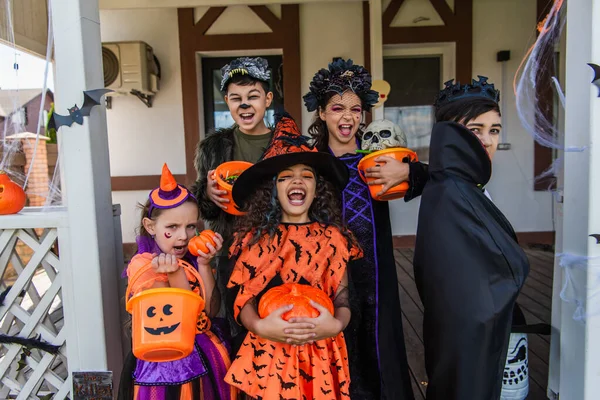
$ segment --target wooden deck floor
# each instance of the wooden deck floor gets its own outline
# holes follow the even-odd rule
[[[395,254],[403,322],[409,365],[411,370],[413,389],[417,400],[424,399],[427,380],[424,363],[423,336],[422,332],[423,308],[415,285],[412,262],[413,258],[413,249],[396,249]],[[532,267],[518,301],[524,312],[528,323],[550,323],[553,274],[553,253],[544,251],[525,249]],[[529,367],[530,381],[529,400],[546,400],[546,390],[548,374],[549,347],[550,337],[541,335],[529,335]]]

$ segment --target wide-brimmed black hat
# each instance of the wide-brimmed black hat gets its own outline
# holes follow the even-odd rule
[[[279,118],[271,141],[258,162],[246,170],[238,177],[233,186],[232,195],[234,202],[241,207],[257,186],[266,179],[271,179],[284,169],[297,164],[305,164],[315,169],[317,173],[325,178],[341,191],[347,184],[349,177],[348,169],[344,163],[331,154],[317,151],[315,147],[308,145],[308,138],[301,134],[294,120],[288,114],[282,114]]]

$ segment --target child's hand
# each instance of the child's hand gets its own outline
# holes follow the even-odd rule
[[[227,191],[218,189],[217,183],[214,177],[215,170],[210,170],[207,174],[207,187],[206,192],[209,199],[219,207],[224,210],[228,207],[222,203],[229,203],[229,200],[220,196],[227,194]]]
[[[343,324],[330,313],[328,309],[317,303],[311,300],[310,304],[320,312],[319,316],[315,318],[293,318],[289,321],[298,324],[310,324],[315,327],[311,329],[290,330],[290,334],[298,335],[299,334],[303,336],[310,335],[306,342],[311,343],[318,340],[334,337],[340,333],[343,329]]]
[[[264,319],[259,319],[256,323],[254,329],[254,333],[261,337],[272,341],[296,345],[300,345],[305,343],[313,337],[313,333],[297,334],[287,332],[300,331],[312,331],[316,326],[312,323],[293,323],[283,320],[282,315],[293,308],[293,305],[287,305],[277,309]]]
[[[173,273],[179,270],[178,258],[174,255],[162,253],[161,254],[153,258],[152,263],[153,270],[157,273]]]
[[[381,191],[377,195],[379,196],[383,194],[393,187],[409,179],[409,168],[408,164],[388,156],[380,156],[374,159],[374,162],[382,164],[367,168],[365,173],[366,177],[377,178],[376,180],[369,182],[369,185],[384,185]]]
[[[210,260],[215,256],[217,252],[221,250],[223,242],[223,238],[219,233],[215,232],[213,239],[215,242],[215,247],[209,242],[206,243],[207,248],[209,249],[209,253],[205,253],[199,250],[198,251],[198,255],[197,262],[199,266],[205,266],[210,265]]]

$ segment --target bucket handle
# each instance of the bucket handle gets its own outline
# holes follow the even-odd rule
[[[131,288],[133,287],[132,283],[136,282],[145,272],[152,268],[152,260],[149,260],[147,264],[142,267],[130,278],[126,291],[125,297],[127,305],[125,309],[130,310],[129,304],[131,299]],[[198,280],[203,296],[207,295],[206,294],[205,287],[203,283],[203,280],[198,271],[191,265],[182,259],[178,259],[178,265],[182,268],[186,268]]]

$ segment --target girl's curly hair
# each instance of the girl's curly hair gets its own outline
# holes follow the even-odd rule
[[[277,197],[276,178],[260,183],[245,204],[249,204],[246,209],[247,213],[236,220],[236,244],[242,241],[251,232],[253,237],[248,244],[251,245],[256,243],[266,234],[273,238],[282,218],[282,209]],[[309,220],[318,222],[324,226],[335,226],[347,238],[348,244],[358,246],[356,239],[344,224],[342,217],[340,196],[332,184],[315,172],[316,182],[316,190],[315,197],[309,209]]]

